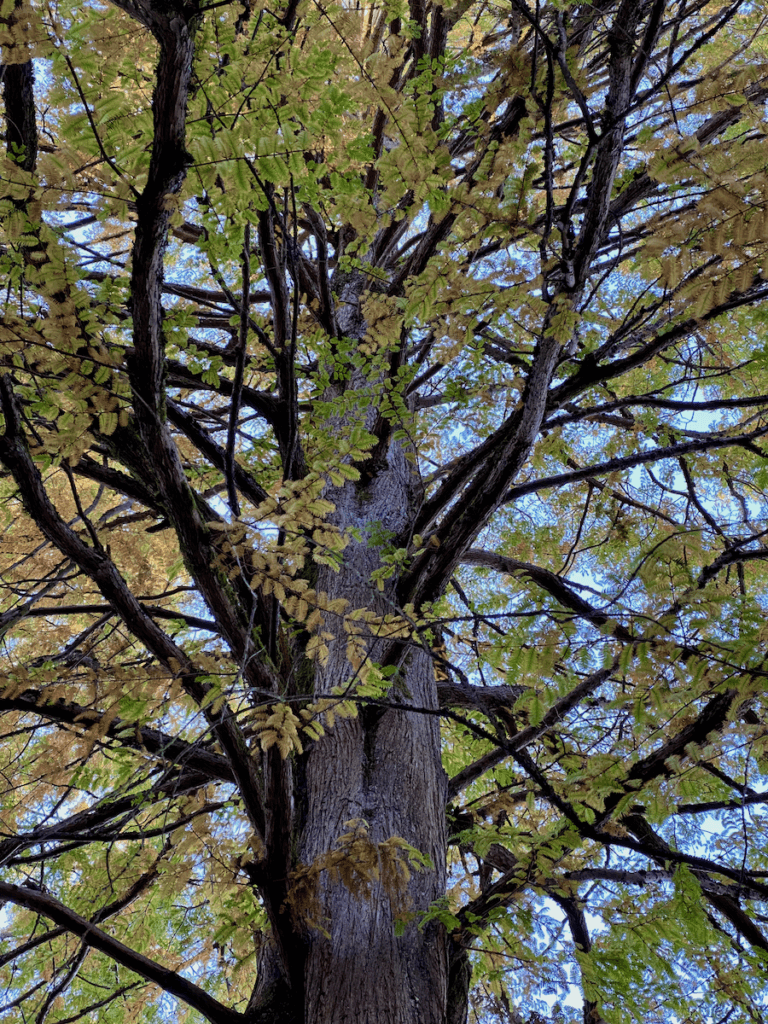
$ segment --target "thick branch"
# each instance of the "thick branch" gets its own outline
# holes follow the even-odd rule
[[[111,799],[104,799],[62,821],[49,825],[43,825],[25,834],[7,837],[0,842],[0,865],[9,863],[23,850],[46,843],[67,841],[78,843],[97,841],[116,841],[121,833],[119,827],[107,826],[116,819],[129,820],[146,807],[148,794],[144,789]],[[168,798],[175,798],[204,788],[211,780],[208,774],[173,769],[156,782],[151,791],[152,796],[162,795]]]
[[[11,159],[15,160],[23,171],[31,171],[35,168],[38,152],[38,136],[34,98],[34,66],[32,60],[21,63],[10,63],[2,66],[3,97],[5,108],[5,130],[6,150]],[[19,18],[16,12],[22,5],[17,1],[15,9],[7,19],[1,19],[10,28],[19,24]]]
[[[563,606],[597,627],[603,627],[608,623],[612,624],[611,636],[623,641],[633,641],[633,635],[626,628],[595,608],[575,593],[567,581],[550,571],[531,564],[492,552],[473,548],[465,553],[461,560],[463,564],[485,566],[505,574],[512,575],[520,573],[526,576],[552,596]]]
[[[521,686],[462,686],[446,680],[438,680],[437,685],[438,701],[442,707],[461,707],[475,710],[480,709],[494,714],[500,709],[510,709],[522,694],[529,691],[529,687]]]
[[[188,771],[192,771],[223,782],[235,783],[236,779],[227,758],[149,727],[127,722],[119,717],[111,718],[102,738],[108,737],[123,746],[159,756],[163,761],[176,764]],[[13,711],[37,715],[44,720],[77,727],[84,730],[97,728],[105,713],[73,703],[61,700],[54,703],[45,703],[45,696],[39,691],[27,690],[17,696],[9,697],[0,696],[0,712]]]
[[[145,979],[158,985],[162,990],[179,999],[200,1013],[213,1024],[243,1024],[243,1015],[226,1007],[199,987],[177,973],[167,969],[120,942],[46,893],[7,883],[0,882],[0,899],[11,902],[43,916],[81,939],[84,944],[97,950]]]
[[[684,727],[652,753],[637,761],[628,772],[622,788],[622,793],[615,794],[606,799],[604,813],[598,818],[598,824],[605,822],[611,815],[620,802],[624,794],[629,792],[635,793],[654,779],[671,775],[673,770],[668,766],[669,759],[683,755],[689,745],[702,745],[710,733],[721,729],[726,722],[728,713],[737,695],[735,691],[729,690],[714,696],[702,710],[693,722]]]
[[[588,697],[611,676],[618,664],[617,658],[611,665],[588,676],[549,709],[537,726],[530,726],[516,733],[507,741],[463,769],[449,781],[447,795],[449,800],[453,799],[464,789],[491,768],[506,758],[523,750],[561,722],[566,715]]]

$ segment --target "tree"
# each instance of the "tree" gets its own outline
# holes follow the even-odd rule
[[[2,1011],[9,1021],[207,1020],[213,1023],[462,1024],[467,1018],[508,1021],[759,1021],[766,999],[766,584],[768,201],[764,109],[768,88],[762,5],[735,0],[630,0],[348,4],[116,0],[111,4],[5,0],[1,22],[5,148],[0,197],[4,297],[0,334],[4,540],[2,551]]]

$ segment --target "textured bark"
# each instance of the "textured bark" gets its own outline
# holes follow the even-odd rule
[[[437,709],[437,685],[430,653],[414,645],[398,652],[400,668],[389,698],[403,705],[403,710],[371,708],[352,719],[339,718],[303,760],[303,779],[295,789],[297,826],[300,830],[299,862],[308,866],[336,848],[336,840],[362,819],[374,844],[398,835],[431,859],[433,868],[412,873],[403,902],[412,918],[401,935],[396,935],[394,910],[388,892],[375,884],[369,897],[359,895],[321,875],[319,898],[322,909],[319,928],[306,925],[302,949],[279,949],[272,940],[261,951],[257,989],[252,1000],[251,1018],[255,1023],[378,1024],[461,1024],[466,1018],[469,966],[460,950],[450,976],[456,975],[453,1011],[448,1012],[449,950],[443,927],[434,923],[419,929],[419,915],[446,891],[446,776],[441,766],[438,717],[407,711],[408,705]],[[418,482],[401,449],[392,445],[387,467],[365,486],[353,483],[325,491],[337,508],[329,518],[349,537],[339,570],[321,566],[316,587],[331,599],[346,598],[351,608],[364,608],[383,614],[391,611],[392,580],[382,594],[370,581],[370,573],[380,565],[381,552],[370,536],[371,525],[399,534],[408,523]],[[327,661],[315,669],[315,695],[322,696],[353,678],[341,616],[328,614],[322,628],[332,634]],[[376,661],[392,656],[391,645],[370,637],[368,656]],[[349,532],[359,530],[362,539],[355,539]]]
[[[308,816],[303,853],[308,862],[330,849],[350,819],[364,818],[370,826],[370,839],[376,843],[398,834],[432,859],[436,870],[414,874],[407,893],[415,911],[424,911],[445,889],[443,803],[445,784],[438,757],[436,720],[390,710],[377,721],[364,718],[340,722],[308,763]],[[345,1021],[439,1022],[444,1017],[446,970],[444,947],[433,927],[421,931],[411,922],[402,937],[395,937],[392,909],[384,892],[375,893],[372,900],[358,898],[340,884],[323,892],[323,909],[331,923],[331,941],[316,933],[312,936],[307,964],[308,1022]],[[402,678],[416,703],[434,701],[431,666],[424,655],[416,656]]]
[[[380,1024],[443,1024],[446,1012],[448,957],[443,928],[435,924],[419,929],[417,915],[445,892],[447,778],[442,768],[438,717],[407,711],[408,706],[438,708],[435,668],[428,652],[412,641],[403,647],[370,637],[367,656],[377,662],[397,660],[398,670],[389,699],[402,704],[403,710],[371,708],[352,719],[341,719],[309,753],[306,774],[306,810],[300,858],[307,865],[333,848],[336,838],[350,829],[344,823],[363,818],[374,844],[398,835],[430,858],[433,869],[413,873],[406,895],[413,918],[401,936],[396,936],[393,910],[386,892],[373,892],[371,899],[360,899],[342,885],[324,882],[321,900],[331,938],[311,929],[309,936],[305,978],[307,1024]],[[385,462],[370,479],[327,488],[325,495],[336,507],[329,518],[348,540],[338,570],[321,565],[316,586],[332,599],[345,598],[352,609],[365,608],[382,615],[393,611],[397,579],[390,579],[381,593],[371,581],[371,573],[381,566],[381,536],[402,537],[410,527],[421,492],[421,481],[399,443],[390,443]],[[347,639],[340,616],[328,614],[323,627],[332,635],[327,662],[316,669],[315,694],[326,694],[354,676],[346,651]],[[340,326],[345,334],[362,337],[366,329],[357,311],[355,281],[345,292],[347,314]],[[347,387],[375,394],[377,385],[354,374]],[[365,412],[365,427],[374,428],[378,412],[373,400]]]

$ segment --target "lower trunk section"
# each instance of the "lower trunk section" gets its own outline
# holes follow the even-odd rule
[[[340,685],[353,697],[360,679],[350,660],[349,633],[356,634],[357,650],[350,655],[357,664],[363,650],[363,666],[392,655],[399,668],[384,706],[360,704],[356,718],[336,718],[304,754],[296,772],[295,819],[296,861],[310,872],[311,881],[300,902],[296,886],[283,913],[293,913],[303,975],[289,984],[285,972],[288,951],[269,945],[262,952],[252,1014],[257,1024],[448,1024],[449,954],[445,929],[434,921],[420,929],[422,914],[446,892],[446,777],[442,765],[437,707],[437,689],[432,659],[417,637],[398,640],[396,658],[377,635],[376,623],[349,619],[339,612],[327,614],[322,627],[329,654],[315,669],[315,697],[328,696]],[[413,468],[397,445],[391,446],[386,466],[364,485],[351,483],[325,492],[336,508],[328,520],[345,535],[346,543],[339,565],[318,567],[317,590],[332,599],[345,598],[348,611],[363,609],[381,616],[396,611],[393,579],[380,592],[370,574],[382,566],[382,546],[390,538],[406,536],[415,501]],[[417,871],[408,865],[408,855],[395,840],[404,840],[429,861]],[[449,1024],[464,1024],[460,1012]]]
[[[340,719],[308,753],[306,780],[306,812],[299,859],[308,866],[338,849],[337,839],[357,827],[369,841],[368,853],[398,836],[428,858],[431,866],[413,872],[399,893],[383,874],[362,893],[325,871],[321,877],[319,899],[325,931],[309,929],[306,966],[305,1022],[314,1024],[445,1024],[448,980],[448,953],[444,929],[435,923],[419,929],[421,914],[446,893],[446,828],[445,819],[447,779],[442,767],[438,716],[409,708],[437,710],[437,693],[433,661],[414,636],[399,651],[399,670],[387,700],[398,707],[362,706],[356,719]],[[350,483],[327,494],[337,509],[331,518],[348,539],[339,569],[321,568],[318,588],[333,598],[345,597],[351,609],[365,608],[382,615],[397,610],[389,600],[395,590],[393,580],[382,594],[371,581],[371,573],[381,565],[380,536],[403,536],[412,504],[413,470],[395,444],[389,451],[389,462],[365,488]],[[354,693],[355,674],[347,657],[347,636],[341,616],[328,616],[323,628],[330,634],[328,659],[316,672],[316,693],[326,693],[349,682]],[[383,659],[386,645],[369,635],[367,656],[374,661]]]
[[[445,890],[445,778],[439,761],[438,718],[411,712],[387,710],[376,722],[364,715],[339,722],[310,758],[308,771],[309,807],[303,859],[307,864],[331,850],[339,836],[351,830],[347,822],[363,820],[368,824],[368,837],[374,846],[398,835],[428,857],[434,867],[413,872],[404,892],[399,893],[381,877],[366,893],[354,893],[342,882],[323,877],[321,900],[328,938],[316,929],[310,933],[306,973],[306,1024],[445,1024],[448,960],[444,930],[434,923],[420,930],[419,917]],[[432,664],[422,651],[414,655],[406,677],[413,705],[424,707],[428,696],[423,681],[432,678]],[[400,911],[408,920],[401,935],[396,935],[396,914]]]

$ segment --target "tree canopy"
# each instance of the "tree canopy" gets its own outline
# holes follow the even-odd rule
[[[0,12],[4,153],[0,170],[0,491],[4,518],[0,562],[0,1015],[10,1022],[208,1021],[212,1024],[365,1024],[763,1022],[768,1001],[768,661],[768,344],[767,14],[747,0],[372,0],[211,0],[3,0]]]

